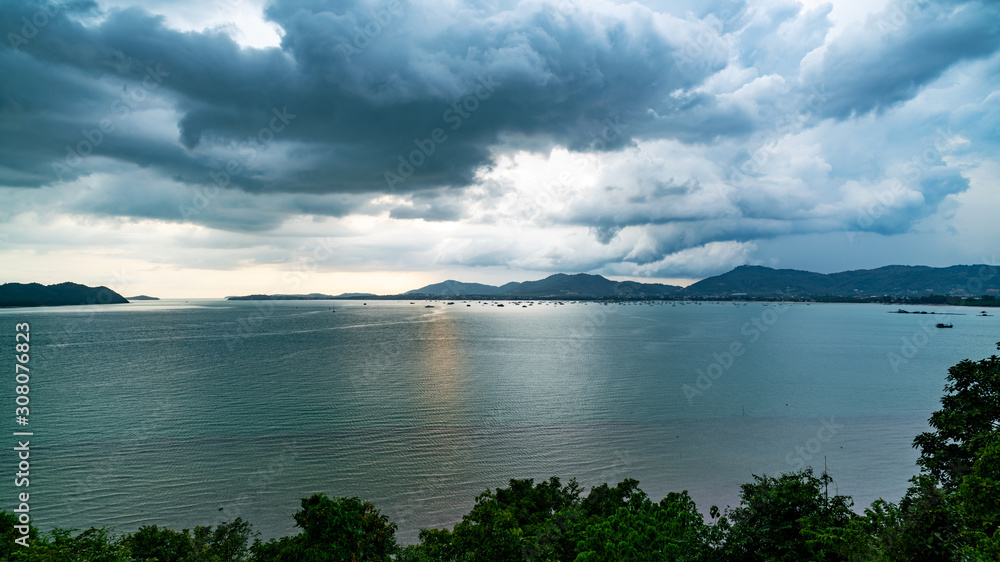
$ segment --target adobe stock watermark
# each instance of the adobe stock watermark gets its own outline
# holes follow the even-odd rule
[[[910,335],[901,337],[901,345],[898,353],[891,351],[887,353],[887,358],[895,373],[899,373],[900,367],[907,364],[911,360],[925,347],[929,344],[930,338],[936,334],[936,321],[929,318],[923,318],[917,322],[918,328]]]
[[[835,424],[833,416],[828,420],[820,420],[822,426],[816,431],[816,436],[807,440],[804,445],[797,446],[785,455],[785,462],[793,467],[793,471],[798,471],[810,465],[806,464],[823,449],[823,445],[829,442],[837,435],[838,431],[846,427],[841,424]]]
[[[870,230],[872,226],[888,212],[892,206],[906,191],[904,184],[898,179],[892,179],[889,188],[881,191],[875,195],[874,199],[863,205],[858,210],[857,217],[853,224],[849,224],[843,229],[850,245],[855,245],[858,238]],[[936,166],[942,161],[943,153],[956,144],[955,136],[950,127],[946,130],[940,128],[936,129],[934,141],[911,158],[904,167],[904,177],[908,182],[917,183],[927,172],[931,167]]]
[[[890,183],[890,187],[877,193],[873,200],[859,208],[857,217],[855,221],[856,228],[845,227],[844,231],[850,245],[854,245],[858,243],[857,239],[864,234],[875,224],[877,220],[884,216],[896,201],[906,190],[905,186],[898,180],[893,179]]]
[[[728,175],[728,183],[735,187],[744,187],[751,177],[759,173],[761,167],[767,163],[772,155],[777,152],[780,139],[786,135],[802,128],[808,119],[830,99],[825,90],[825,85],[821,84],[817,86],[812,86],[802,108],[784,115],[778,122],[778,126],[771,135],[771,139],[765,141],[745,160],[738,166],[731,166]]]
[[[104,141],[107,135],[111,135],[116,131],[119,124],[130,117],[134,109],[159,87],[165,77],[171,75],[164,68],[162,64],[157,63],[155,67],[151,65],[145,67],[146,73],[139,87],[130,89],[124,87],[120,96],[113,101],[110,107],[112,114],[108,117],[101,119],[93,129],[81,129],[83,139],[73,145],[66,145],[66,155],[61,163],[55,162],[51,164],[51,168],[60,181],[64,181],[64,176],[80,165],[87,157],[91,156]]]
[[[179,210],[183,218],[187,219],[197,215],[209,206],[210,202],[218,196],[221,190],[229,186],[232,180],[250,169],[253,160],[273,142],[277,134],[283,131],[298,116],[289,112],[287,106],[283,106],[281,110],[272,107],[272,116],[266,127],[260,128],[256,134],[247,136],[247,140],[236,149],[243,156],[242,161],[236,158],[230,158],[223,170],[212,171],[207,174],[212,183],[203,189],[196,186],[192,188],[193,194],[189,205],[179,204]]]
[[[564,359],[569,357],[570,353],[577,353],[583,348],[584,344],[595,336],[598,328],[602,327],[606,324],[608,317],[618,312],[619,306],[615,304],[610,304],[606,306],[600,304],[597,308],[597,312],[588,307],[586,314],[586,319],[581,322],[578,327],[569,329],[568,338],[561,345],[561,354]]]
[[[975,277],[970,277],[966,283],[964,288],[960,289],[957,287],[950,292],[954,293],[962,292],[967,295],[978,296],[982,295],[985,288],[985,283],[997,276],[999,265],[995,254],[989,258],[983,258],[983,263],[977,270]]]
[[[18,33],[12,31],[7,33],[7,38],[11,46],[14,50],[18,50],[22,46],[27,44],[60,13],[62,6],[53,0],[49,0],[40,8],[32,14],[30,18],[26,17],[22,18],[22,25]]]
[[[569,167],[560,171],[554,180],[546,183],[530,193],[518,190],[518,199],[529,199],[529,205],[541,209],[559,210],[567,204],[565,197],[574,186],[578,185],[585,174],[599,166],[599,159],[591,152],[575,154],[572,158]],[[588,131],[591,137],[590,150],[604,151],[609,144],[621,140],[628,125],[622,121],[617,113],[597,123],[597,132]],[[523,223],[518,223],[519,228]]]
[[[399,0],[389,0],[384,9],[369,11],[369,20],[362,26],[353,28],[354,34],[351,43],[342,42],[335,48],[343,53],[346,59],[351,62],[352,57],[359,54],[366,48],[394,21],[402,17],[405,13]]]
[[[35,348],[36,358],[43,360],[50,353],[59,353],[60,345],[71,342],[74,336],[92,329],[90,324],[97,317],[96,307],[86,306],[84,314],[70,316],[62,325],[61,329],[48,334],[49,344]],[[126,271],[111,270],[111,275],[106,284],[99,286],[99,290],[93,295],[87,298],[86,305],[103,305],[112,304],[115,299],[114,293],[121,295],[127,294],[132,281]]]
[[[622,139],[624,132],[629,126],[622,122],[619,115],[617,113],[609,117],[598,123],[598,133],[590,132],[592,140],[590,147],[593,150],[602,151],[607,149],[609,143]]]
[[[922,6],[928,4],[930,0],[900,0],[894,2],[884,11],[877,24],[878,29],[884,38],[898,31],[909,22],[912,17],[915,16]]]
[[[227,334],[223,336],[227,349],[231,352],[235,351],[238,345],[261,330],[266,320],[273,316],[276,308],[272,300],[252,300],[255,310],[239,318],[234,322],[236,326],[232,334]],[[288,291],[293,292],[298,289],[302,282],[317,268],[319,264],[328,260],[334,255],[333,245],[334,239],[328,237],[324,239],[316,239],[316,243],[306,257],[299,260],[282,277],[283,282],[289,287]]]
[[[282,446],[276,455],[270,450],[268,454],[269,461],[264,468],[245,475],[241,478],[244,485],[239,488],[243,491],[239,495],[228,500],[219,511],[216,523],[230,522],[245,515],[244,510],[245,506],[254,505],[260,505],[262,498],[272,486],[279,482],[280,477],[288,471],[291,464],[298,460],[299,456],[297,439],[281,440]]]
[[[232,15],[237,14],[243,6],[243,0],[216,0],[213,4],[217,13],[229,16]]]
[[[116,436],[113,449],[106,448],[109,443],[104,443],[103,455],[85,474],[74,481],[74,491],[64,496],[64,508],[68,515],[79,514],[85,503],[115,488],[117,477],[134,465],[134,452],[131,448],[153,438],[157,430],[171,426],[172,420],[176,418],[178,407],[167,397],[149,402],[143,410],[143,415]]]
[[[719,378],[728,371],[735,364],[736,360],[746,352],[747,346],[757,342],[778,320],[782,314],[791,308],[791,304],[783,302],[768,307],[761,313],[742,325],[740,333],[744,338],[734,339],[721,353],[714,352],[709,362],[704,369],[696,369],[696,377],[693,384],[681,384],[681,389],[690,406],[694,404],[694,399],[708,391]]]
[[[700,21],[700,29],[685,41],[683,50],[674,51],[672,55],[676,69],[683,71],[689,68],[706,69],[709,65],[709,58],[706,56],[714,43],[713,39],[721,36],[726,26],[736,21],[741,14],[735,5],[731,8],[721,9],[718,14],[708,22]]]
[[[571,189],[580,178],[580,171],[592,165],[595,161],[590,155],[581,155],[575,157],[570,168],[560,171],[554,180],[547,182],[538,189],[530,192],[520,189],[516,190],[516,198],[515,205],[519,208],[525,210],[533,209],[557,211],[565,207],[567,203],[565,197],[571,193]],[[523,222],[517,222],[516,227],[520,230],[525,226]]]
[[[407,155],[399,154],[397,158],[399,163],[395,172],[386,169],[384,176],[389,191],[395,191],[394,185],[405,181],[435,153],[437,146],[442,144],[448,140],[448,136],[443,128],[438,127],[432,130],[427,138],[414,140],[415,149]],[[490,75],[486,77],[478,76],[477,84],[472,93],[455,102],[442,113],[442,120],[449,125],[452,131],[456,131],[479,109],[481,102],[490,98],[501,83],[496,81]]]

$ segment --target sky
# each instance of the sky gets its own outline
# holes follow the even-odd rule
[[[746,263],[829,273],[890,265],[997,264],[1000,198],[1000,5],[990,1],[875,0],[842,2],[699,0],[630,2],[566,0],[482,1],[336,0],[3,1],[0,11],[0,282],[78,283],[108,286],[126,296],[209,297],[255,293],[397,293],[447,279],[494,284],[537,279],[559,271],[684,285]]]

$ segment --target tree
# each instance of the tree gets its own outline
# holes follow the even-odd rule
[[[401,554],[400,560],[406,562],[432,560],[441,561],[490,560],[551,560],[574,561],[577,556],[577,544],[585,534],[587,526],[599,523],[622,508],[633,512],[649,502],[644,492],[638,489],[638,480],[628,479],[613,487],[603,484],[592,489],[586,499],[580,500],[582,489],[574,479],[564,486],[558,477],[535,484],[533,479],[510,480],[507,488],[486,491],[478,496],[474,507],[452,531],[425,529],[420,531],[421,544],[408,547]]]
[[[993,435],[991,442],[981,451],[971,472],[964,479],[958,490],[961,511],[965,520],[967,539],[967,546],[962,550],[963,558],[971,560],[1000,560],[1000,431]]]
[[[450,562],[455,560],[457,555],[452,541],[453,537],[451,531],[447,529],[421,529],[419,533],[420,544],[407,546],[401,552],[396,562]]]
[[[612,488],[607,483],[594,487],[582,503],[582,507],[587,517],[605,518],[615,514],[620,507],[640,507],[644,501],[648,500],[648,496],[638,487],[640,482],[631,478],[627,478]]]
[[[533,479],[510,480],[508,488],[499,488],[494,492],[488,489],[477,497],[473,508],[451,532],[444,530],[424,530],[420,531],[421,546],[406,549],[404,560],[477,560],[484,559],[507,560],[563,560],[572,553],[574,543],[569,536],[575,525],[575,521],[581,517],[576,508],[582,489],[574,479],[564,486],[558,477],[535,484]]]
[[[37,544],[32,549],[30,560],[85,560],[89,562],[130,562],[143,559],[133,557],[124,537],[113,536],[111,528],[103,527],[101,528],[90,528],[74,536],[72,530],[54,529]]]
[[[295,523],[304,530],[299,535],[266,542],[255,541],[252,551],[254,560],[327,561],[376,562],[388,561],[399,550],[395,538],[396,524],[389,521],[387,516],[381,515],[374,505],[354,497],[329,498],[322,494],[316,494],[301,501],[301,509],[294,515]]]
[[[488,490],[476,498],[476,504],[470,513],[464,516],[462,521],[455,526],[453,534],[453,547],[458,561],[475,560],[521,560],[527,544],[524,539],[524,533],[511,510],[495,500]]]
[[[614,514],[587,527],[578,544],[578,562],[608,562],[650,560],[679,561],[711,560],[712,550],[709,545],[709,529],[686,491],[680,494],[671,493],[658,504],[643,499],[628,507],[618,507]]]
[[[899,504],[902,520],[900,530],[900,539],[890,552],[893,559],[912,561],[940,562],[955,559],[961,539],[962,521],[957,509],[957,501],[954,493],[940,487],[934,477],[925,474],[911,477],[911,486]]]
[[[1000,427],[1000,357],[995,355],[976,362],[965,360],[950,368],[945,389],[947,393],[942,399],[942,409],[933,413],[929,421],[935,431],[922,433],[914,439],[913,446],[921,451],[917,464],[950,491],[955,491],[976,462],[978,452],[986,446]]]
[[[170,562],[185,562],[193,555],[194,549],[189,530],[177,531],[152,525],[143,525],[132,535],[125,537],[125,542],[136,560],[143,561]]]
[[[824,488],[831,480],[825,473],[822,478],[815,477],[810,467],[803,471],[772,477],[754,475],[755,482],[741,485],[741,505],[726,514],[732,525],[724,544],[726,559],[737,561],[763,561],[836,560],[843,541],[841,530],[857,517],[850,508],[854,504],[849,497],[839,495],[828,499]]]
[[[24,559],[18,557],[23,555],[39,541],[39,534],[36,527],[29,523],[28,541],[29,547],[21,546],[13,541],[23,535],[14,527],[21,526],[17,514],[5,511],[0,511],[0,560],[13,560]]]
[[[864,516],[852,519],[843,530],[842,536],[843,540],[836,552],[843,560],[888,560],[901,558],[897,556],[893,558],[892,553],[898,552],[904,541],[902,531],[904,524],[903,515],[898,505],[880,498],[874,501],[864,512]]]
[[[252,525],[241,518],[238,518],[231,523],[221,523],[213,529],[211,526],[196,526],[192,535],[193,549],[196,554],[195,559],[210,562],[238,562],[247,559],[250,553],[249,546],[249,540],[259,534],[252,530]]]

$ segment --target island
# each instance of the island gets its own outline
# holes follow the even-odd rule
[[[227,296],[226,299],[235,301],[248,300],[328,300],[349,299],[372,298],[377,296],[371,293],[345,293],[338,295],[331,295],[316,293],[309,294],[255,294],[243,296]]]
[[[51,285],[44,285],[37,283],[7,283],[0,286],[0,307],[24,307],[111,304],[121,304],[130,302],[115,291],[103,286],[94,287],[68,282]]]

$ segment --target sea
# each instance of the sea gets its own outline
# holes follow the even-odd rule
[[[0,507],[13,510],[19,492],[30,491],[30,519],[43,530],[108,526],[125,533],[149,524],[181,529],[245,518],[266,539],[296,533],[293,516],[302,499],[315,493],[365,498],[397,524],[400,543],[415,543],[419,528],[453,527],[484,490],[506,486],[510,479],[575,478],[585,488],[634,477],[654,502],[672,491],[688,491],[702,512],[739,505],[740,487],[758,475],[776,475],[807,467],[833,476],[830,492],[851,496],[859,512],[879,498],[898,502],[917,470],[913,437],[928,429],[927,418],[939,407],[949,366],[994,355],[1000,336],[1000,317],[964,307],[905,306],[935,314],[894,314],[899,305],[802,303],[714,302],[608,304],[570,301],[243,301],[176,299],[123,304],[0,310],[0,327],[13,351],[16,323],[30,326],[30,412],[25,426],[15,423],[15,380],[12,372],[2,390],[8,409],[7,476],[17,469],[15,432],[30,432],[30,487],[17,489],[9,479]]]

